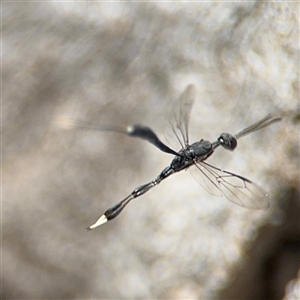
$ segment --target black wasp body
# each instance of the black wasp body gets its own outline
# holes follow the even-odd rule
[[[168,168],[172,169],[174,173],[175,172],[178,172],[182,170],[187,168],[193,164],[195,159],[197,160],[201,160],[202,161],[208,158],[213,152],[214,151],[212,145],[209,141],[202,140],[198,142],[196,142],[186,148],[179,151],[179,155],[174,158]]]
[[[91,230],[103,224],[119,215],[126,205],[132,200],[142,195],[171,175],[186,169],[189,169],[191,173],[201,186],[210,193],[217,196],[224,196],[229,200],[241,206],[251,208],[266,208],[268,204],[266,192],[258,185],[250,180],[240,175],[229,172],[211,165],[206,162],[207,158],[212,155],[216,148],[220,146],[231,151],[235,149],[239,138],[263,128],[281,120],[280,118],[269,115],[252,125],[234,135],[227,133],[222,133],[216,141],[212,143],[203,139],[190,145],[188,135],[189,116],[195,99],[195,86],[189,85],[184,91],[181,96],[173,107],[173,113],[170,119],[170,123],[171,135],[176,137],[181,146],[181,150],[177,152],[161,142],[155,133],[148,127],[140,125],[133,125],[128,127],[124,130],[123,128],[109,125],[92,125],[85,122],[66,119],[63,120],[64,125],[83,129],[118,132],[134,137],[146,140],[162,151],[175,156],[169,165],[153,180],[136,188],[124,199],[110,208],[92,225],[86,229]]]

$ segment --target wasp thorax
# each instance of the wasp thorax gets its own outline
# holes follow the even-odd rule
[[[200,140],[200,142],[197,142],[191,145],[190,148],[194,152],[195,156],[199,158],[201,157],[205,158],[212,154],[213,150],[212,145],[209,141],[204,140]]]

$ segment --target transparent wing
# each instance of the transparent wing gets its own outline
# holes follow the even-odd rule
[[[188,145],[189,141],[188,134],[188,130],[190,114],[193,105],[195,100],[196,93],[196,89],[194,85],[188,85],[182,93],[180,97],[172,104],[172,112],[168,118],[170,123],[170,127],[165,132],[165,136],[167,141],[172,145],[172,141],[175,136],[182,148]]]
[[[192,175],[201,186],[207,191],[212,194],[216,196],[220,196],[224,195],[228,200],[240,206],[248,208],[257,209],[268,208],[267,194],[262,188],[255,183],[248,179],[242,176],[220,169],[209,164],[205,162],[195,162],[195,165],[190,168],[190,171]]]
[[[221,197],[223,196],[223,193],[219,185],[217,181],[216,183],[216,174],[214,170],[212,170],[204,164],[200,162],[196,162],[193,166],[189,168],[189,170],[191,174],[198,183],[210,194],[214,196]]]

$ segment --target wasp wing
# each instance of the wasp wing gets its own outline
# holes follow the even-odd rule
[[[195,161],[195,165],[190,168],[190,171],[192,175],[201,186],[207,191],[212,194],[216,196],[220,196],[224,195],[228,200],[240,206],[248,208],[257,209],[263,209],[269,206],[267,199],[267,193],[258,185],[252,181],[244,177],[225,170],[220,169],[202,161],[201,162]]]
[[[167,141],[172,145],[172,139],[176,138],[182,148],[183,148],[189,144],[188,129],[191,110],[195,100],[196,94],[196,89],[194,85],[188,85],[177,100],[173,102],[172,106],[172,110],[168,118],[170,124],[169,128],[165,132],[165,136]]]

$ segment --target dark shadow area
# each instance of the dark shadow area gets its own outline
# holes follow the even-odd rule
[[[232,274],[232,278],[236,278],[226,288],[219,293],[218,299],[272,300],[282,300],[286,293],[286,286],[292,279],[296,279],[300,266],[300,197],[299,190],[294,186],[281,188],[277,194],[278,211],[282,220],[281,225],[268,225],[261,228],[253,245],[246,253],[245,260],[240,269]]]

